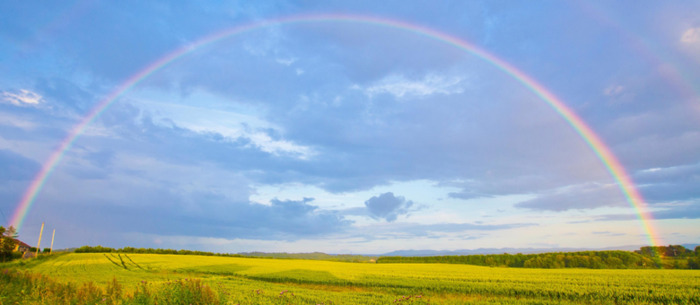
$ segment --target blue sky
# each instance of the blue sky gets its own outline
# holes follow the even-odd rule
[[[408,30],[367,23],[330,20],[262,26],[207,44],[155,71],[120,96],[85,129],[48,177],[19,233],[24,242],[35,243],[42,222],[56,231],[56,249],[88,245],[176,248],[223,252],[264,251],[351,253],[380,253],[403,249],[444,250],[513,247],[575,247],[598,248],[649,243],[642,224],[603,164],[567,122],[527,87],[491,63],[442,41]],[[163,56],[215,33],[244,25],[294,16],[328,14],[387,19],[423,27],[471,43],[518,68],[561,99],[595,131],[622,163],[648,204],[658,244],[700,243],[700,4],[696,1],[534,1],[385,1],[252,1],[201,1],[190,4],[153,1],[7,1],[0,3],[0,219],[5,225],[50,155],[97,104],[122,84]]]

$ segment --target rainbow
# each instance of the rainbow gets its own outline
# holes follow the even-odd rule
[[[256,29],[270,26],[297,23],[332,22],[360,23],[385,27],[406,31],[448,44],[480,58],[514,78],[545,102],[569,124],[587,144],[601,161],[621,190],[626,200],[638,216],[643,230],[649,240],[650,245],[655,246],[657,238],[651,223],[652,218],[643,199],[621,163],[593,130],[563,102],[546,88],[531,77],[504,60],[462,39],[422,26],[401,21],[367,16],[329,14],[331,15],[300,15],[256,22],[227,29],[204,37],[167,54],[133,75],[98,103],[69,133],[47,160],[22,197],[9,223],[19,230],[40,191],[53,170],[78,137],[83,133],[86,127],[110,105],[131,88],[147,77],[175,60],[204,46],[232,36]]]

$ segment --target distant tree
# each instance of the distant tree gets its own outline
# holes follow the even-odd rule
[[[646,247],[641,247],[640,250],[634,251],[636,252],[643,255],[651,257],[657,257],[659,252],[657,247],[645,246]]]
[[[689,258],[687,262],[688,266],[688,269],[700,269],[700,256],[692,258]]]
[[[44,248],[42,252],[42,253],[46,254],[50,254],[51,252],[51,248]]]
[[[666,247],[665,248],[664,255],[668,257],[682,257],[687,256],[688,252],[690,252],[690,251],[681,245],[670,245]]]
[[[106,247],[104,247],[100,245],[96,246],[97,247],[85,246],[81,247],[74,250],[75,253],[103,253],[116,252],[116,250],[112,248]]]
[[[18,242],[16,239],[17,237],[16,229],[11,226],[7,229],[0,225],[0,256],[3,262],[12,258],[12,254]]]

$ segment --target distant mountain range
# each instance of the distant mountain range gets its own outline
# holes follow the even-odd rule
[[[683,246],[688,249],[693,250],[698,246],[700,245],[700,244],[680,244]]]

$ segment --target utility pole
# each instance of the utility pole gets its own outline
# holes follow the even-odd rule
[[[36,253],[36,257],[38,258],[38,254],[40,249],[40,245],[43,232],[44,226],[44,222],[42,222],[42,224],[38,241]]]
[[[53,254],[53,246],[55,234],[55,228],[53,231],[52,237],[50,254]]]

